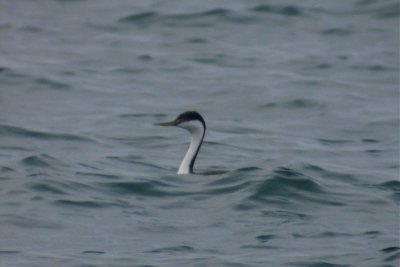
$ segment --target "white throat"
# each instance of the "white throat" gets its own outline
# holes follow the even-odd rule
[[[200,121],[196,120],[184,122],[176,126],[188,130],[191,134],[191,141],[188,149],[182,161],[178,170],[178,175],[184,175],[188,174],[193,173],[193,168],[194,162],[203,140],[205,133],[205,129]]]

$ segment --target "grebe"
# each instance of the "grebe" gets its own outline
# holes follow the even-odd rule
[[[203,118],[198,112],[194,111],[187,111],[177,116],[175,120],[168,122],[157,123],[154,125],[163,126],[174,126],[182,128],[188,130],[191,134],[191,141],[188,149],[179,167],[177,174],[180,175],[194,174],[193,169],[194,163],[201,146],[202,145],[206,130],[206,126],[205,122]],[[226,171],[213,171],[215,172],[199,173],[205,175],[222,174]]]

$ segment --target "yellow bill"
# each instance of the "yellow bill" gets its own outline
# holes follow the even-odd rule
[[[173,120],[175,121],[166,122],[156,123],[153,125],[162,126],[175,126],[180,123],[178,122],[180,121]]]

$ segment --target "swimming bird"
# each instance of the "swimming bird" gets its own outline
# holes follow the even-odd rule
[[[191,134],[191,141],[188,149],[179,167],[177,174],[182,175],[193,174],[193,166],[201,146],[202,145],[206,130],[206,126],[205,121],[201,115],[196,111],[187,111],[177,116],[175,120],[168,122],[155,123],[155,125],[162,126],[174,126],[188,130]],[[213,171],[215,172],[199,173],[205,175],[220,174],[225,173],[225,171]]]

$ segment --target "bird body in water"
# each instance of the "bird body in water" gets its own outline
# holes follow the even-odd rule
[[[177,116],[175,120],[168,122],[157,123],[154,125],[163,126],[174,126],[188,130],[191,134],[191,141],[188,149],[179,167],[178,171],[178,175],[182,175],[193,174],[193,166],[201,146],[202,145],[206,130],[206,126],[205,122],[203,118],[198,112],[194,111],[187,111]],[[201,173],[204,175],[221,174],[226,172],[223,171],[217,171],[213,172]]]

